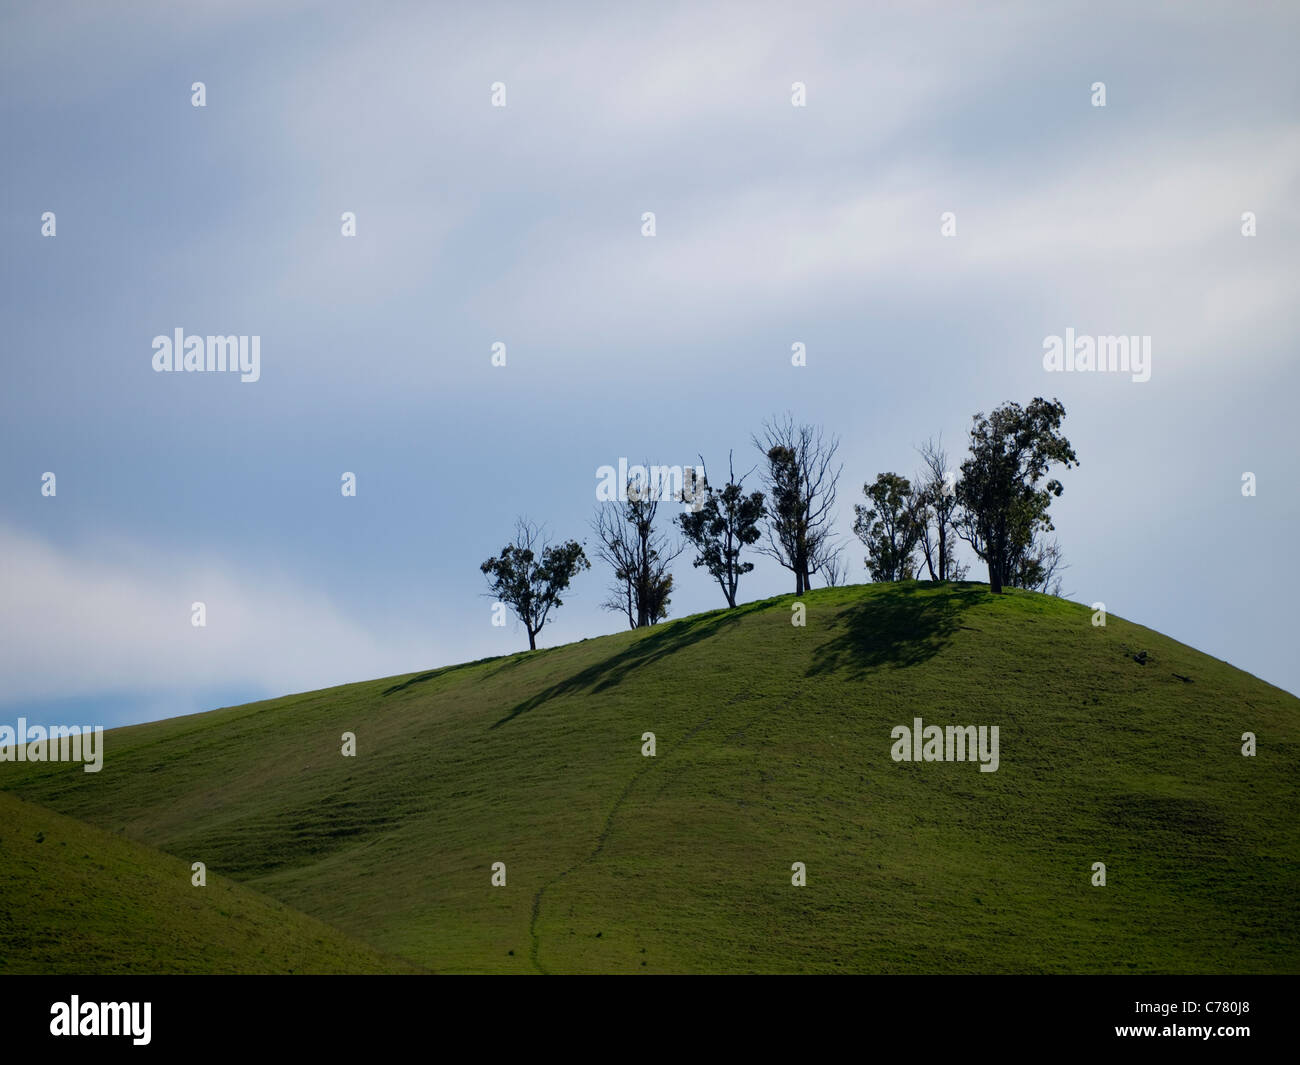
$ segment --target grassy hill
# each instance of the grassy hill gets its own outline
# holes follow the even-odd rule
[[[104,770],[87,775],[76,765],[0,764],[0,787],[104,830],[104,847],[133,839],[246,885],[383,952],[436,971],[514,972],[811,971],[878,972],[1300,972],[1300,700],[1191,648],[1113,616],[1100,629],[1085,606],[1026,592],[991,597],[983,586],[905,583],[819,590],[805,595],[806,627],[793,627],[790,596],[556,648],[265,701],[106,733]],[[919,716],[928,724],[999,725],[1000,769],[982,774],[975,762],[893,762],[891,730]],[[55,848],[11,850],[8,827],[0,848],[0,882],[39,874]],[[28,946],[0,927],[0,954],[28,965]],[[340,756],[342,732],[357,734],[357,758]],[[506,863],[507,886],[491,887],[491,863]],[[1258,735],[1258,756],[1241,756],[1244,731]],[[790,885],[794,861],[806,863],[807,887]],[[1091,886],[1092,863],[1106,863],[1107,886]],[[656,733],[656,757],[640,754],[645,731]]]
[[[191,867],[179,859],[0,792],[0,974],[79,973],[377,973],[413,969],[398,959],[387,958],[331,927],[224,878],[210,876],[202,889],[191,885]]]

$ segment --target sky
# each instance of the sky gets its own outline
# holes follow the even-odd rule
[[[494,627],[480,562],[502,549],[521,514],[591,546],[598,467],[642,461],[750,471],[763,420],[788,414],[840,438],[837,523],[854,583],[867,580],[852,510],[877,472],[917,470],[917,445],[936,435],[961,459],[974,414],[1041,395],[1065,404],[1064,432],[1080,457],[1052,511],[1067,563],[1063,589],[1298,693],[1296,527],[1300,192],[1300,10],[1293,4],[339,4],[6,2],[0,17],[0,367],[0,722],[127,724],[526,649],[521,626]],[[259,376],[154,371],[155,336],[259,337]],[[1045,339],[1075,335],[1150,337],[1150,375],[1044,369]],[[541,647],[622,630],[626,620],[601,609],[608,579],[599,564],[577,578],[538,642]],[[671,617],[724,606],[721,591],[685,554],[675,565]],[[791,574],[758,557],[742,601],[794,591]]]

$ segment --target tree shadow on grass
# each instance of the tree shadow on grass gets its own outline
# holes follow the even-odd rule
[[[431,680],[462,670],[483,664],[505,656],[491,656],[470,662],[460,663],[438,668],[413,676],[402,682],[389,687],[383,691],[382,695],[387,696],[403,691],[415,685],[425,683]]]
[[[900,667],[915,665],[934,657],[950,640],[960,626],[960,618],[964,611],[987,599],[989,594],[985,586],[973,584],[907,582],[877,593],[840,611],[834,621],[838,634],[817,648],[807,676],[829,673],[841,673],[856,679],[871,671],[887,666]]]
[[[757,602],[745,606],[708,613],[657,626],[623,650],[546,688],[515,706],[509,713],[490,727],[495,729],[554,698],[579,692],[600,693],[618,685],[633,671],[650,664],[687,646],[709,638],[738,621],[744,615],[766,608],[769,604]]]

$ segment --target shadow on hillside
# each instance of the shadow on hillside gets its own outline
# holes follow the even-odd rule
[[[988,597],[987,589],[980,586],[955,584],[904,584],[879,593],[838,613],[834,621],[840,633],[816,649],[813,662],[806,675],[840,672],[854,678],[884,666],[901,667],[915,665],[930,659],[946,645],[959,627],[962,613]]]
[[[517,705],[505,716],[492,725],[494,729],[556,697],[582,692],[598,693],[617,686],[633,671],[690,645],[713,636],[724,628],[734,624],[744,615],[763,609],[766,604],[755,603],[735,608],[692,617],[653,628],[650,633],[637,640],[624,650],[569,677],[552,685]]]
[[[407,689],[415,685],[419,684],[491,661],[499,655],[493,657],[441,667],[411,677],[401,683],[391,686],[383,691],[382,695],[387,696]]]

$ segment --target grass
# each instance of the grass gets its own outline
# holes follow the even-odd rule
[[[385,957],[334,928],[222,877],[209,877],[204,888],[194,887],[190,865],[126,839],[0,792],[0,974],[81,973],[115,974],[236,973],[375,973],[415,970],[408,963]]]
[[[107,732],[103,771],[86,775],[78,765],[0,764],[0,788],[104,830],[103,841],[136,841],[248,887],[409,965],[445,972],[1300,972],[1299,699],[1206,655],[1112,615],[1101,629],[1085,606],[1021,591],[994,598],[982,585],[910,583],[817,590],[806,595],[807,626],[793,627],[790,596],[555,648],[294,696]],[[983,774],[974,763],[893,763],[890,730],[919,716],[928,724],[998,724],[1002,765]],[[54,873],[15,865],[6,829],[0,847],[0,884]],[[21,927],[0,933],[0,953],[31,966]],[[29,919],[72,937],[78,926],[36,910]],[[342,732],[356,733],[358,757],[340,756]],[[807,887],[791,886],[792,862],[807,864]],[[492,888],[490,866],[506,863],[507,886]],[[1258,735],[1258,755],[1241,756],[1244,731]],[[643,732],[656,733],[657,757],[641,756]],[[1092,863],[1106,863],[1107,886],[1091,886]]]

